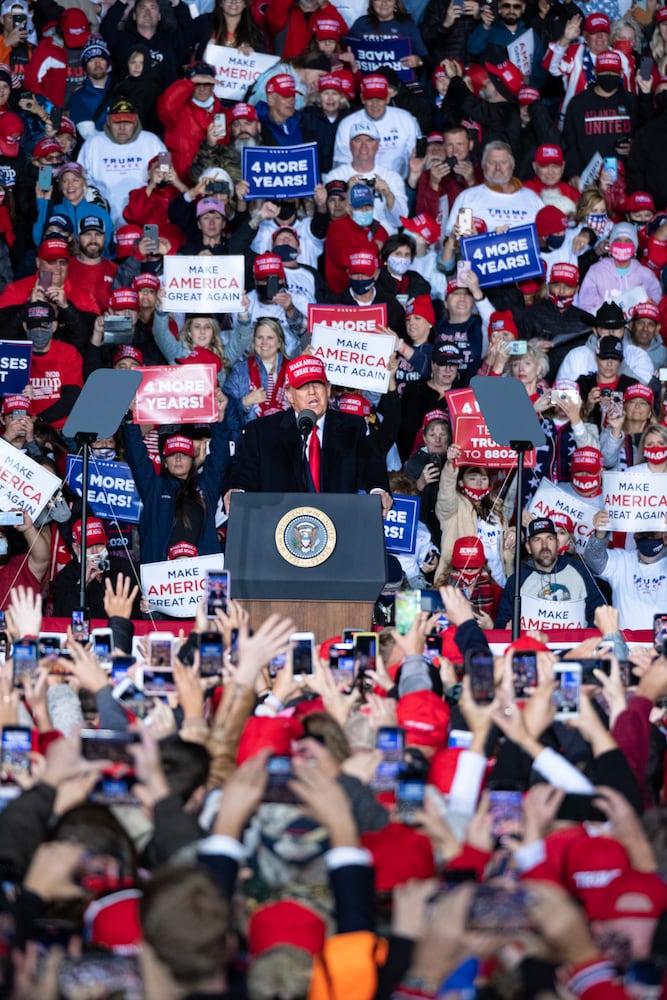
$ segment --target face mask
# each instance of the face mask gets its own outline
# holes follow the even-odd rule
[[[280,210],[277,218],[281,221],[287,221],[291,219],[295,216],[295,209],[294,202],[283,202],[280,206]]]
[[[480,501],[491,493],[491,487],[481,488],[476,488],[464,485],[462,487],[462,492],[470,499],[474,502],[478,502]]]
[[[650,446],[643,449],[644,458],[648,461],[654,464],[659,464],[667,460],[667,448],[658,446]]]
[[[647,558],[651,558],[657,556],[664,548],[664,543],[662,538],[636,538],[636,546],[639,554]]]
[[[52,333],[50,329],[37,328],[39,329],[28,330],[27,335],[33,346],[38,351],[46,350],[52,338]]]
[[[0,536],[0,558],[6,557],[8,554],[8,542],[6,536]]]
[[[565,239],[565,235],[553,235],[553,234],[546,238],[546,246],[551,250],[556,250],[560,248],[563,244]]]
[[[659,112],[663,112],[667,111],[667,91],[664,91],[656,95],[655,101],[656,107]]]
[[[557,296],[549,292],[548,298],[550,302],[556,306],[560,311],[570,307],[573,303],[575,298],[574,294],[566,296]]]
[[[572,477],[572,486],[578,494],[587,497],[591,497],[600,495],[602,491],[601,482],[601,478],[597,477],[586,477],[584,478],[574,475]]]
[[[370,226],[372,224],[374,217],[373,209],[355,210],[352,213],[352,220],[358,225],[362,227]]]
[[[206,109],[208,109],[212,107],[214,103],[214,98],[212,94],[211,97],[205,101],[196,100],[193,96],[192,103],[197,106]]]
[[[412,262],[410,258],[401,257],[394,255],[390,255],[387,259],[387,265],[390,270],[396,274],[400,275],[404,275],[410,267]]]
[[[569,550],[569,542],[564,542],[563,544],[558,547],[558,555],[562,555],[566,554]]]
[[[282,261],[287,263],[295,261],[298,255],[298,250],[290,245],[283,244],[283,245],[274,246],[273,251]]]
[[[635,248],[633,244],[627,243],[621,243],[614,241],[609,248],[610,255],[615,262],[622,264],[627,264],[632,260],[635,255]]]
[[[624,53],[628,58],[632,57],[634,51],[633,42],[629,39],[619,39],[614,42],[613,47],[614,50]]]
[[[94,457],[99,460],[116,460],[116,450],[112,448],[96,448],[92,449]]]
[[[103,572],[108,571],[110,565],[108,560],[109,556],[108,550],[106,547],[96,553],[86,553],[86,559],[87,563],[93,563]]]
[[[374,286],[374,278],[369,278],[365,279],[350,279],[349,284],[350,289],[354,294],[358,296],[366,294],[372,290]]]
[[[604,73],[597,76],[596,81],[597,85],[605,92],[611,94],[618,90],[620,85],[620,78],[615,74]]]

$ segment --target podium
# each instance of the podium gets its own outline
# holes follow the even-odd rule
[[[231,500],[224,565],[230,573],[230,592],[232,597],[242,601],[250,614],[251,625],[255,627],[273,612],[293,618],[296,630],[314,632],[319,640],[341,633],[344,627],[370,628],[374,604],[386,582],[386,555],[380,498],[375,495],[292,493],[234,493]]]

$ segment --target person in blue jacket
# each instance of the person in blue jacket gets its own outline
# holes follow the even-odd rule
[[[171,435],[165,440],[162,451],[162,472],[157,476],[143,440],[140,426],[130,422],[124,424],[126,456],[143,505],[139,528],[142,563],[165,561],[170,546],[182,542],[189,542],[197,547],[199,555],[217,554],[221,551],[215,525],[215,513],[220,494],[220,485],[230,463],[229,434],[225,417],[227,399],[219,389],[216,393],[218,420],[211,425],[212,434],[210,450],[199,472],[195,465],[193,440],[181,433]]]

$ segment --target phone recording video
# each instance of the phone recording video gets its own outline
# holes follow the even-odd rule
[[[423,809],[426,786],[426,782],[417,780],[399,780],[396,791],[397,814],[400,821],[413,826],[416,822],[416,812]]]
[[[206,578],[206,585],[207,617],[215,619],[217,610],[227,613],[227,604],[230,594],[230,576],[229,571],[208,571]]]
[[[88,609],[83,608],[73,609],[71,616],[71,630],[74,641],[84,645],[88,643],[90,639],[90,617]]]
[[[300,801],[298,797],[287,785],[294,777],[291,757],[282,755],[274,755],[267,760],[267,781],[263,797],[264,802],[287,804],[294,804]]]
[[[13,687],[22,688],[25,678],[32,679],[38,667],[38,644],[37,640],[29,639],[22,639],[16,641],[13,645]]]
[[[558,683],[553,698],[556,708],[555,720],[565,721],[579,716],[580,706],[582,672],[580,662],[562,661],[554,666],[554,680]]]
[[[535,688],[538,682],[537,667],[537,655],[535,651],[514,651],[512,654],[512,668],[514,691],[515,698],[525,698],[527,691]]]
[[[150,634],[148,641],[148,663],[152,668],[165,669],[171,669],[174,644],[174,636],[168,633],[158,633]]]
[[[2,730],[0,745],[1,749],[1,763],[2,779],[6,781],[12,781],[19,775],[29,775],[31,763],[30,756],[32,749],[32,732],[29,727],[13,726],[4,726]]]
[[[200,676],[207,677],[221,675],[223,666],[223,653],[224,647],[222,633],[215,631],[204,632],[199,635],[199,662]]]
[[[490,651],[467,652],[465,668],[470,678],[470,686],[473,699],[480,705],[488,705],[493,701],[495,694],[494,667],[494,658]]]
[[[304,632],[300,633],[293,633],[290,637],[290,646],[292,654],[292,669],[294,677],[301,677],[312,676],[314,672],[313,652],[314,646],[314,634],[311,632]]]
[[[403,757],[405,746],[405,730],[399,727],[380,727],[377,732],[376,741],[376,748],[382,752],[382,757],[370,782],[370,786],[375,792],[396,790],[400,774],[403,769]]]

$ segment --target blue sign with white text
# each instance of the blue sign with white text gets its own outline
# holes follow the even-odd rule
[[[469,261],[478,277],[481,288],[503,285],[535,277],[544,277],[544,272],[535,224],[529,224],[512,228],[501,234],[491,233],[461,238],[460,243],[462,259]]]
[[[349,36],[344,39],[352,51],[359,66],[361,73],[365,75],[373,73],[380,67],[388,66],[395,71],[400,80],[411,83],[415,78],[414,71],[409,67],[402,64],[401,59],[412,54],[410,38],[395,36],[366,36],[362,38]]]
[[[28,342],[0,341],[0,396],[20,394],[28,384],[29,380],[32,344]]]
[[[95,515],[104,520],[118,520],[135,523],[139,522],[142,505],[129,466],[125,463],[91,458],[89,465],[88,502]],[[67,455],[67,481],[80,497],[82,494],[82,472],[83,460],[81,456]]]
[[[311,143],[297,146],[283,147],[244,147],[242,151],[242,178],[250,184],[246,200],[261,198],[273,200],[300,198],[313,195],[319,179],[317,151],[317,144]]]
[[[387,514],[384,520],[384,529],[386,548],[388,552],[395,554],[415,554],[420,505],[420,498],[418,497],[394,494],[392,508]]]

